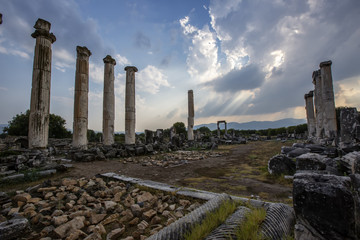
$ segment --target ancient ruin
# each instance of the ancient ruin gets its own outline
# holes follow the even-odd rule
[[[307,120],[308,137],[315,137],[316,133],[316,125],[314,112],[313,95],[313,91],[310,91],[307,95],[306,93],[304,97],[305,99],[305,105]]]
[[[136,123],[135,112],[135,74],[138,70],[136,67],[132,66],[128,66],[124,69],[126,72],[126,83],[125,104],[125,144],[135,144],[136,141],[135,136],[135,127]]]
[[[2,14],[0,12],[0,23],[1,25],[3,21],[2,18]]]
[[[225,127],[225,134],[227,134],[227,122],[224,120],[220,120],[222,121],[217,121],[217,134],[219,139],[221,134],[220,133],[220,124],[223,123],[224,123]]]
[[[50,32],[51,24],[43,19],[38,19],[34,26],[36,30],[31,36],[36,39],[36,42],[34,54],[33,71],[31,95],[28,138],[29,140],[29,148],[46,148],[48,144],[49,123],[50,105],[51,74],[52,50],[51,51],[52,44],[56,41],[56,37]]]
[[[110,56],[108,55],[103,59],[104,63],[104,78],[103,101],[103,145],[110,145],[114,143],[114,132],[115,110],[115,105],[114,82],[114,66],[116,65],[116,61]]]
[[[194,134],[193,130],[194,124],[194,101],[193,90],[189,90],[188,93],[188,127],[187,131],[188,135],[188,140],[190,141],[194,140]]]
[[[72,143],[73,147],[82,148],[87,148],[87,141],[88,119],[88,103],[89,81],[89,57],[91,56],[91,52],[85,47],[77,46],[77,57],[76,66],[75,83],[74,106],[74,111],[73,134],[73,141]]]

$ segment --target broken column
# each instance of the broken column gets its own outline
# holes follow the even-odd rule
[[[109,54],[103,59],[104,63],[104,81],[103,104],[103,145],[112,145],[114,142],[114,128],[115,110],[115,106],[114,83],[114,66],[116,65],[116,61]]]
[[[308,137],[315,137],[316,133],[316,126],[314,113],[313,96],[313,91],[308,92],[310,93],[304,95],[305,100],[306,108],[305,106],[306,111],[307,119]]]
[[[318,71],[314,71],[312,75],[314,87],[315,97],[314,101],[315,107],[315,111],[316,131],[316,138],[319,139],[323,138],[324,134],[323,121],[323,110],[322,91],[322,81],[321,77],[320,70],[316,70]]]
[[[194,123],[194,103],[193,90],[189,90],[188,93],[188,131],[187,129],[188,136],[188,140],[194,140],[194,135],[193,131]]]
[[[49,124],[50,100],[51,79],[52,43],[56,42],[56,37],[50,32],[51,24],[47,21],[42,19],[38,19],[35,24],[35,32],[31,34],[32,38],[36,38],[36,42],[34,54],[32,84],[30,109],[28,138],[29,148],[46,148],[48,144]]]
[[[128,66],[124,69],[126,72],[126,83],[125,104],[125,144],[135,144],[135,122],[136,124],[135,117],[135,74],[138,70],[136,67],[132,66]]]
[[[332,79],[331,66],[332,62],[331,61],[327,61],[325,62],[321,62],[320,65],[320,70],[322,82],[322,90],[323,112],[323,118],[324,134],[326,138],[335,138],[337,135],[337,126],[335,106],[334,97],[333,84]]]
[[[76,73],[75,80],[74,108],[73,136],[73,141],[72,146],[82,148],[87,148],[87,141],[88,119],[88,102],[89,80],[89,58],[91,55],[91,51],[84,47],[77,46],[76,51],[77,49]]]

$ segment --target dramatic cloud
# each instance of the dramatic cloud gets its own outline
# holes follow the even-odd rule
[[[265,74],[255,65],[248,65],[241,69],[235,69],[224,75],[219,77],[212,81],[205,84],[205,85],[210,86],[217,92],[235,92],[243,90],[250,90],[255,88],[260,87],[264,80]]]
[[[359,9],[360,3],[349,0],[341,1],[265,1],[218,1],[212,0],[209,6],[209,13],[211,20],[211,31],[218,41],[219,50],[215,56],[216,61],[213,65],[221,64],[221,74],[205,85],[211,86],[213,98],[208,98],[207,102],[200,110],[203,117],[221,113],[225,115],[253,115],[268,114],[281,111],[290,112],[304,105],[303,95],[313,88],[311,76],[313,70],[317,70],[320,61],[333,60],[333,74],[335,82],[344,78],[355,77],[359,78],[360,70],[355,63],[360,62],[359,46],[360,29],[353,22],[360,21]],[[340,83],[338,96],[347,96],[341,101],[355,104],[357,90],[350,88],[355,86],[353,81],[350,87]],[[258,89],[252,92],[252,96],[240,101],[236,98],[229,98],[225,96],[228,92],[234,93],[242,89],[254,89]],[[197,33],[198,29],[190,25],[187,17],[180,21],[185,35],[192,36]],[[193,66],[204,63],[201,59],[191,58],[193,52],[201,48],[193,44],[188,59],[192,60]],[[188,71],[193,71],[189,65]]]
[[[189,22],[189,17],[187,16],[179,20],[181,26],[183,30],[183,34],[191,39],[191,44],[188,50],[187,64],[188,68],[188,72],[193,79],[200,82],[206,82],[211,80],[218,76],[218,70],[220,66],[218,62],[218,48],[216,44],[216,35],[212,32],[210,30],[208,25],[204,25],[203,29],[199,29],[193,26]]]
[[[131,62],[124,56],[119,55],[121,54],[116,54],[115,56],[116,64],[120,66],[131,65]]]
[[[167,80],[167,78],[162,71],[154,66],[150,65],[147,66],[147,67],[140,71],[137,75],[137,85],[136,85],[138,90],[143,92],[147,92],[153,94],[157,94],[155,93],[159,92],[161,86],[170,87],[170,85]]]

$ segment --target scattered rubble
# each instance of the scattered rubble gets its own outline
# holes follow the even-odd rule
[[[152,192],[148,189],[117,181],[108,181],[101,178],[82,179],[70,179],[66,178],[58,181],[46,181],[42,184],[23,191],[17,191],[15,196],[10,198],[4,193],[0,193],[0,199],[2,206],[0,214],[0,239],[12,239],[18,237],[22,239],[44,239],[48,238],[55,239],[103,239],[118,239],[122,238],[143,239],[155,233],[201,205],[203,200],[180,197],[175,193]]]

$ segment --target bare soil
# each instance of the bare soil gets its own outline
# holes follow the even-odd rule
[[[78,162],[73,164],[74,168],[64,174],[60,175],[54,178],[71,177],[77,178],[84,177],[92,177],[98,174],[111,172],[132,177],[156,181],[178,186],[193,187],[199,189],[216,192],[223,192],[234,195],[249,197],[252,195],[255,197],[259,196],[262,200],[291,203],[292,190],[292,186],[291,182],[283,180],[283,177],[275,178],[271,176],[267,173],[267,160],[279,152],[283,143],[273,141],[271,142],[253,142],[246,144],[220,147],[220,151],[228,152],[228,154],[222,156],[193,161],[189,161],[189,164],[167,168],[156,166],[145,166],[135,163],[123,163],[117,159],[89,162]]]

